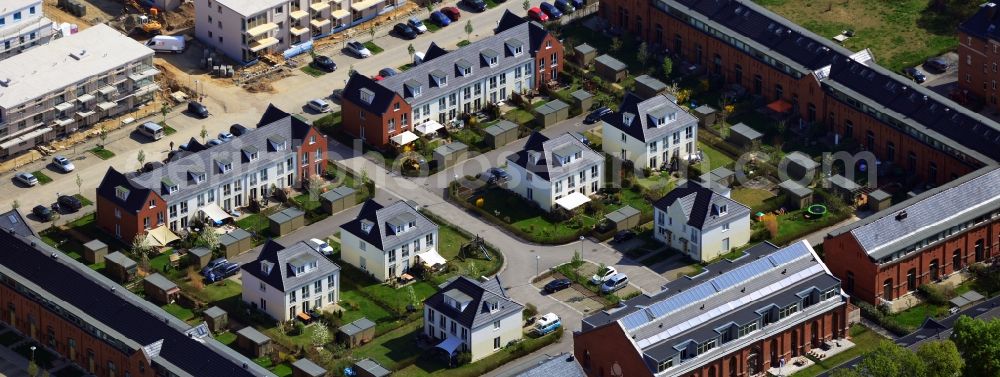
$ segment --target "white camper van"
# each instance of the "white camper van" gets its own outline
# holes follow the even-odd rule
[[[146,42],[146,45],[157,52],[164,52],[181,53],[185,50],[186,44],[183,36],[156,36]]]

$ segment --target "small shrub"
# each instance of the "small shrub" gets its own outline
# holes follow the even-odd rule
[[[535,305],[531,303],[527,303],[524,308],[523,312],[522,312],[524,320],[525,319],[526,319],[534,316],[538,314],[538,310],[536,306]]]
[[[455,366],[459,366],[467,364],[471,362],[471,353],[467,352],[460,352],[455,358]]]
[[[918,291],[930,304],[941,306],[945,306],[949,304],[949,300],[955,297],[955,293],[954,286],[948,282],[943,284],[924,284],[918,287]]]

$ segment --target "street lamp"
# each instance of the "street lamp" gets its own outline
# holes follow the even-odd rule
[[[31,360],[33,364],[35,360],[35,354],[36,346],[32,346],[30,347],[31,353]]]
[[[536,276],[540,275],[539,274],[539,269],[540,255],[536,255]]]

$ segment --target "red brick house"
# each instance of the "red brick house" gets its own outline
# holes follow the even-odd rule
[[[125,175],[119,172],[113,167],[109,167],[101,183],[97,188],[96,203],[97,212],[96,217],[97,225],[107,233],[129,242],[138,234],[143,234],[148,230],[156,228],[167,223],[167,207],[165,201],[155,190],[134,186]]]
[[[969,93],[973,99],[985,101],[986,106],[998,111],[998,82],[1000,75],[998,68],[1000,61],[1000,35],[997,31],[1000,21],[997,4],[990,2],[982,4],[977,12],[967,20],[959,25],[958,32],[959,45],[957,50],[959,57],[957,64],[958,74],[957,84],[960,89]]]
[[[825,258],[831,272],[842,280],[844,289],[853,296],[875,305],[885,305],[894,310],[905,309],[920,285],[948,280],[954,283],[961,282],[961,277],[955,274],[973,263],[994,261],[999,254],[996,248],[1000,243],[1000,169],[992,170],[983,169],[918,197],[903,202],[862,220],[830,233],[823,244]]]
[[[377,82],[361,74],[355,74],[350,79],[344,90],[344,99],[341,110],[343,131],[369,145],[382,149],[390,145],[391,138],[400,134],[411,130],[409,119],[412,109],[408,103],[398,94],[384,87]]]
[[[584,318],[580,331],[574,333],[574,354],[589,376],[683,376],[704,377],[760,375],[769,371],[775,375],[781,363],[806,354],[828,342],[848,337],[847,295],[842,293],[839,280],[832,276],[806,241],[780,249],[768,243],[752,246],[741,258],[709,264],[703,273],[675,280],[665,285],[663,290],[653,295],[645,294],[623,302],[623,306],[612,311],[602,311]]]

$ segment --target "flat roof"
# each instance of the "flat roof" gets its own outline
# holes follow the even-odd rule
[[[540,114],[546,115],[568,108],[569,105],[559,100],[553,100],[537,108],[534,110]]]
[[[514,123],[507,120],[502,120],[496,124],[495,124],[484,129],[484,132],[495,136],[513,129],[517,129],[518,125]]]
[[[217,3],[228,8],[241,15],[248,16],[270,8],[280,6],[288,2],[284,0],[216,0]]]
[[[188,252],[196,256],[201,257],[207,255],[211,255],[212,251],[209,249],[205,247],[197,247],[190,249]]]
[[[730,131],[741,135],[746,138],[750,140],[755,140],[760,138],[764,135],[756,130],[741,122],[730,127]]]
[[[442,145],[438,147],[434,150],[434,153],[439,155],[446,156],[459,152],[468,150],[468,146],[466,144],[459,142],[454,142]]]
[[[593,97],[593,94],[583,89],[580,89],[570,94],[574,98],[580,100],[588,99]]]
[[[145,57],[151,57],[155,53],[151,49],[104,24],[98,24],[70,36],[54,40],[48,44],[28,50],[22,53],[0,61],[0,108],[11,108],[49,93],[86,80],[91,77]]]
[[[268,216],[269,220],[271,220],[280,223],[284,223],[292,219],[297,217],[304,216],[305,212],[297,208],[291,207],[281,211]]]
[[[369,358],[365,358],[355,363],[355,366],[366,371],[371,375],[375,377],[382,377],[389,376],[391,372],[387,369],[373,360]]]
[[[237,228],[232,231],[226,234],[220,235],[219,240],[220,244],[225,245],[229,245],[251,237],[253,236],[248,232],[240,228]]]
[[[607,219],[617,223],[618,222],[623,221],[633,216],[640,215],[641,212],[633,207],[627,205],[623,207],[604,216]]]
[[[339,186],[320,195],[322,198],[331,202],[339,200],[356,192],[354,189],[346,186]]]
[[[668,87],[665,83],[651,76],[647,75],[642,75],[635,78],[636,83],[640,83],[654,91],[659,91],[664,90]]]

